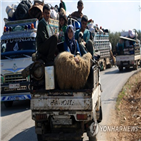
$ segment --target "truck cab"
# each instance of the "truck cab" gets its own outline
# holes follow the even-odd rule
[[[36,32],[38,23],[38,19],[31,19],[15,21],[9,21],[5,19],[5,23],[3,35],[1,37],[1,101],[4,102],[5,106],[7,107],[11,107],[13,103],[13,101],[20,100],[29,100],[31,99],[31,95],[29,91],[30,89],[30,77],[28,76],[25,78],[22,77],[21,71],[28,65],[32,63],[32,55],[36,50]]]
[[[140,66],[141,56],[141,48],[140,41],[138,39],[134,39],[129,37],[120,36],[120,40],[117,45],[116,53],[117,53],[116,59],[116,63],[119,69],[119,71],[122,71],[125,66],[126,69],[130,69],[128,68],[132,67],[135,69],[138,69],[139,64]]]

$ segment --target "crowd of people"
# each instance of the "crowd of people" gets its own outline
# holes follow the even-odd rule
[[[44,59],[45,63],[49,63],[54,61],[54,55],[59,51],[60,45],[63,49],[63,51],[67,51],[70,52],[75,55],[80,54],[78,55],[82,56],[88,52],[90,52],[92,55],[93,57],[94,49],[93,43],[90,37],[90,32],[87,28],[88,21],[88,17],[85,15],[83,15],[82,11],[84,6],[82,0],[77,1],[77,5],[78,11],[76,11],[71,14],[67,17],[66,14],[66,7],[65,3],[61,0],[59,8],[56,6],[57,10],[58,8],[59,16],[59,35],[54,34],[49,22],[50,16],[50,8],[48,4],[44,4],[43,9],[43,17],[39,22],[37,30],[37,38],[36,36],[37,44],[37,49],[38,53],[42,54],[42,55]],[[73,25],[68,25],[68,17],[77,19],[78,21],[81,25],[80,29],[77,29],[75,32]],[[79,39],[80,35],[82,40]]]

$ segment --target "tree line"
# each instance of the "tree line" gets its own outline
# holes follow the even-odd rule
[[[115,51],[116,47],[117,44],[119,40],[119,36],[121,35],[121,32],[116,32],[114,33],[109,31],[109,39],[112,45],[112,50]],[[136,29],[136,31],[138,35],[137,39],[138,38],[141,42],[141,31],[139,30],[137,31]]]

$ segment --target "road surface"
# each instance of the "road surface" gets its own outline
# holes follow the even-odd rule
[[[29,101],[22,101],[20,102],[15,102],[11,108],[7,109],[6,109],[2,103],[1,108],[1,141],[37,141],[36,135],[35,133],[34,122],[31,118],[30,104]],[[115,67],[104,71],[100,72],[101,76],[102,90],[103,88],[102,97],[103,119],[101,125],[109,125],[110,121],[110,117],[112,116],[110,112],[113,108],[114,110],[114,105],[116,101],[117,96],[119,92],[124,84],[133,73],[135,73],[135,71],[133,70],[128,71],[124,71],[121,73],[119,72],[117,67]],[[98,135],[97,136],[98,141],[106,141],[106,134],[102,132],[99,131]],[[88,138],[85,133],[83,141],[88,141]]]

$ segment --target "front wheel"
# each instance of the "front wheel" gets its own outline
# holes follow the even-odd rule
[[[6,108],[8,108],[12,107],[13,103],[13,101],[5,101],[4,104]]]

